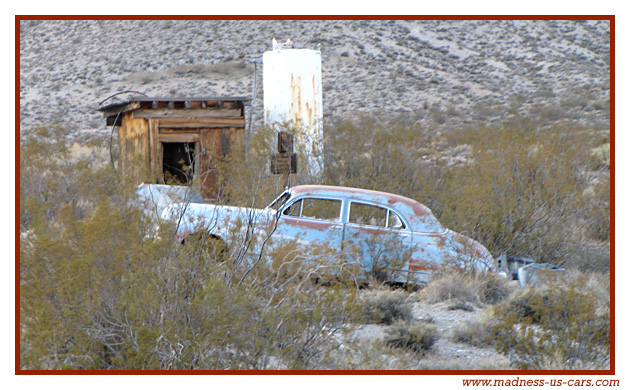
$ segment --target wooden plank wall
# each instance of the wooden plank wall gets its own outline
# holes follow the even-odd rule
[[[219,172],[220,164],[225,157],[233,153],[242,153],[244,148],[244,128],[208,128],[200,129],[199,138],[200,162],[199,173],[202,184],[202,196],[209,198],[214,198],[218,196],[221,188],[220,178],[225,178],[225,172]]]
[[[124,177],[130,177],[135,183],[140,183],[145,180],[145,176],[149,173],[151,157],[149,146],[149,134],[147,121],[143,119],[136,119],[132,118],[130,113],[126,113],[123,118],[122,125],[118,130],[119,150],[119,170]]]
[[[161,144],[159,140],[159,124],[157,119],[150,118],[152,119],[148,119],[149,133],[149,159],[151,179],[152,183],[163,183],[162,160],[162,151]]]

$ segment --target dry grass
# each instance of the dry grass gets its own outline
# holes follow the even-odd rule
[[[473,275],[461,272],[452,272],[438,278],[420,292],[420,297],[429,303],[435,303],[447,301],[457,302],[462,307],[466,304],[481,306],[489,304],[495,304],[505,299],[514,288],[506,278],[492,274],[481,274]]]

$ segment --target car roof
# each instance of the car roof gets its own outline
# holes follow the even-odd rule
[[[291,194],[298,195],[341,196],[348,199],[360,201],[361,200],[384,205],[389,205],[406,214],[412,213],[419,217],[432,215],[430,209],[415,200],[399,195],[380,191],[338,186],[320,185],[301,185],[290,188]]]

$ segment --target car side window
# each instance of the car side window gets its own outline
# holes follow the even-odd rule
[[[283,214],[286,215],[296,217],[300,217],[301,211],[302,200],[299,200],[295,202],[290,206],[284,210]]]
[[[341,206],[341,201],[337,200],[322,199],[316,198],[307,198],[302,200],[303,204],[301,217],[327,220],[332,221],[339,221]]]
[[[385,227],[393,229],[404,229],[405,225],[397,214],[390,210],[385,208],[373,205],[351,202],[350,207],[348,221],[349,223],[372,226],[379,227]]]
[[[383,208],[376,206],[352,202],[350,205],[349,216],[349,223],[382,227],[386,227],[387,210]]]
[[[283,214],[289,216],[305,218],[335,221],[339,221],[341,208],[341,200],[335,200],[316,198],[305,198],[295,202],[290,206],[284,210]]]
[[[405,225],[404,224],[398,215],[390,210],[388,210],[387,227],[393,229],[405,229]]]

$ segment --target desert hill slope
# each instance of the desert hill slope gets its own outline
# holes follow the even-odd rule
[[[104,121],[96,110],[100,101],[120,91],[133,90],[152,96],[181,96],[252,95],[254,78],[254,60],[261,60],[264,52],[271,49],[272,37],[282,42],[288,38],[306,49],[320,47],[323,61],[324,118],[399,118],[429,126],[458,126],[479,122],[497,122],[516,114],[530,116],[548,122],[570,119],[595,128],[609,128],[610,64],[610,25],[608,21],[501,21],[309,20],[129,21],[78,20],[74,21],[21,21],[20,26],[20,121],[22,134],[39,125],[60,123],[79,135],[109,134]],[[254,126],[261,124],[263,91],[260,66],[254,112]]]

